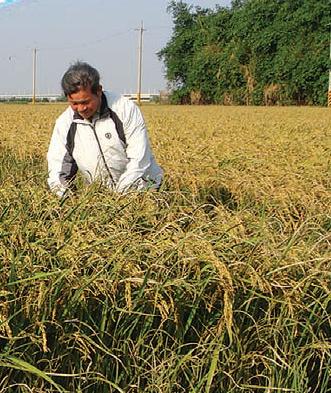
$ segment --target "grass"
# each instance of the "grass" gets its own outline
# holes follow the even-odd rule
[[[96,185],[90,187],[80,186],[76,196],[62,203],[47,190],[45,156],[54,118],[64,107],[60,105],[1,105],[0,212],[0,392],[145,392],[156,393],[203,392],[210,393],[265,392],[330,393],[330,231],[331,227],[330,188],[331,112],[326,108],[185,107],[163,106],[143,106],[156,157],[166,171],[166,180],[160,192],[122,195],[112,194]]]

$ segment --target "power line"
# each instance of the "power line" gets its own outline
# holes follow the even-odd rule
[[[125,35],[131,33],[131,29],[126,30],[110,34],[101,38],[87,42],[74,44],[65,46],[56,46],[52,47],[38,46],[38,51],[52,51],[69,50],[87,47],[104,42],[111,38]],[[12,53],[4,55],[2,51],[2,56],[0,56],[0,60],[5,61],[11,61],[20,57]],[[153,30],[166,29],[172,28],[170,26],[151,26],[148,31],[152,30],[153,34]],[[15,49],[15,52],[30,51],[34,49],[34,48],[30,46],[28,47],[23,47]],[[137,28],[136,31],[140,31],[140,28]],[[143,30],[146,31],[146,29]]]
[[[70,50],[80,48],[87,47],[100,43],[104,42],[111,38],[120,36],[125,35],[131,32],[131,28],[130,30],[126,30],[121,32],[114,33],[103,37],[89,42],[79,43],[81,44],[75,44],[67,46],[57,47],[42,47],[39,49],[45,51],[60,50]]]

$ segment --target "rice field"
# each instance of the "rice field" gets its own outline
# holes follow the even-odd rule
[[[97,185],[87,187],[80,180],[77,195],[64,201],[50,194],[46,186],[47,170],[45,157],[55,118],[66,106],[59,104],[15,105],[0,104],[0,392],[37,393],[51,392],[200,393],[325,393],[330,392],[331,333],[331,112],[330,108],[296,107],[142,106],[157,160],[165,170],[166,177],[160,192],[113,194]]]

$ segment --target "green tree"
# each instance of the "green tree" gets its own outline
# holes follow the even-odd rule
[[[195,27],[194,16],[191,12],[192,8],[185,3],[172,1],[168,7],[168,12],[171,12],[174,20],[175,26],[172,38],[168,44],[158,54],[159,58],[163,60],[166,66],[166,76],[173,91],[173,99],[176,101],[185,102],[185,97],[189,94],[188,85],[187,85],[189,69],[192,62],[194,43],[194,33]]]
[[[328,25],[331,14],[330,0],[233,0],[231,8],[217,7],[213,10],[198,7],[194,8],[181,1],[171,1],[168,10],[172,13],[174,25],[173,35],[165,47],[159,53],[159,57],[163,60],[166,67],[166,76],[173,93],[173,101],[184,103],[276,104],[325,104],[327,87],[329,60],[329,38]]]

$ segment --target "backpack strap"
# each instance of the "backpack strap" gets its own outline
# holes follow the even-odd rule
[[[123,143],[126,147],[127,146],[126,139],[124,131],[123,123],[122,122],[116,113],[109,108],[110,113],[110,117],[111,117],[115,124],[116,130],[120,139]]]

